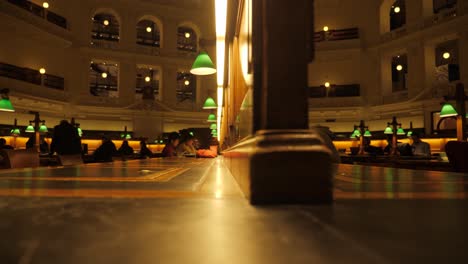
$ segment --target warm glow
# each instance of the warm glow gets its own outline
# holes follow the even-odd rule
[[[396,68],[397,71],[399,71],[403,70],[403,66],[401,65],[397,65]]]
[[[401,8],[397,6],[397,7],[394,8],[394,12],[397,13],[399,13],[401,10]]]
[[[444,54],[443,52],[443,58],[445,59],[449,59],[451,55],[449,52],[445,52]]]
[[[217,101],[218,105],[217,114],[217,125],[219,133],[217,135],[217,139],[220,140],[221,136],[221,122],[224,92],[223,86],[224,82],[224,75],[225,53],[225,40],[227,17],[227,0],[215,0],[215,7],[216,29],[216,55],[217,77]]]
[[[103,23],[106,27],[107,26],[109,25],[109,20],[104,20]]]
[[[329,27],[328,26],[324,26],[323,29],[323,31],[327,32],[329,29]]]
[[[150,82],[151,80],[152,79],[148,76],[146,76],[145,79],[146,82]]]
[[[185,80],[184,84],[187,86],[191,83],[190,82],[189,80]]]
[[[39,71],[40,74],[45,74],[46,72],[45,68],[40,68]]]
[[[152,28],[151,27],[147,27],[146,30],[148,33],[152,32]]]
[[[187,38],[187,39],[191,37],[191,34],[188,32],[185,33],[185,38]]]
[[[43,2],[42,6],[44,6],[42,7],[46,9],[49,8],[49,3],[47,2]]]
[[[104,71],[101,75],[102,78],[107,78],[108,74],[105,72]]]
[[[325,84],[325,87],[329,88],[330,87],[330,83],[329,82],[325,82],[324,86]]]

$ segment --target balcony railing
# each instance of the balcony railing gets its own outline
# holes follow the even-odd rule
[[[360,95],[360,85],[358,84],[351,84],[349,85],[332,85],[328,88],[324,86],[309,87],[309,97],[312,98],[317,98],[340,97],[359,97]]]
[[[348,28],[346,29],[338,29],[326,31],[315,32],[314,37],[314,41],[316,42],[331,41],[339,41],[344,40],[359,39],[359,29],[357,28]]]
[[[58,26],[66,29],[67,27],[67,20],[63,17],[40,6],[29,1],[23,0],[6,0],[10,3],[17,6],[22,8],[27,11],[52,23]]]
[[[41,75],[38,70],[20,67],[13,65],[4,63],[0,63],[0,76],[8,78],[22,81],[37,85],[41,85],[42,84],[47,87],[59,90],[64,90],[64,78],[58,76],[47,74]]]

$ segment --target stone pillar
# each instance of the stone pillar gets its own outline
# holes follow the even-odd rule
[[[121,62],[119,65],[119,86],[118,84],[119,90],[119,102],[123,105],[129,105],[135,102],[135,98],[136,76],[136,65],[132,63],[126,62]]]
[[[176,21],[172,19],[168,18],[163,21],[163,45],[161,49],[161,55],[169,56],[173,56],[177,55],[177,21]]]
[[[173,106],[176,104],[177,100],[176,96],[177,80],[177,73],[178,69],[177,66],[171,65],[165,65],[162,69],[162,83],[163,85],[161,91],[160,97],[162,102],[169,106]]]
[[[425,68],[424,45],[420,41],[415,43],[411,43],[408,49],[407,55],[408,61],[408,98],[412,98],[418,95],[422,91],[424,90],[425,86]]]

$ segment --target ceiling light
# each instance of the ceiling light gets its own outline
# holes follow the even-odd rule
[[[396,68],[397,71],[402,71],[403,67],[402,65],[397,65]]]
[[[42,6],[44,6],[42,7],[46,9],[49,8],[49,3],[47,2],[43,2]]]
[[[146,76],[145,79],[146,82],[150,82],[151,80],[152,79],[148,76]]]
[[[108,74],[105,72],[104,71],[101,75],[102,78],[107,78]]]
[[[207,53],[205,52],[200,52],[200,53],[195,60],[190,71],[192,74],[197,75],[210,75],[216,73],[216,69],[211,59]]]
[[[330,83],[329,82],[325,82],[325,84],[324,84],[326,88],[329,88],[330,87]]]
[[[324,26],[323,29],[323,31],[327,32],[329,29],[329,27],[328,26]]]
[[[187,39],[191,37],[191,34],[188,32],[185,33],[185,38],[187,38]]]
[[[39,71],[39,73],[43,75],[43,74],[47,73],[46,72],[45,68],[40,68]]]
[[[104,20],[103,23],[106,27],[107,26],[109,25],[109,20]]]
[[[394,8],[394,12],[397,13],[399,13],[401,10],[401,8],[397,6],[397,7]]]
[[[190,82],[189,80],[185,80],[185,83],[184,81],[185,86],[187,86],[191,83]]]
[[[151,31],[152,33],[152,28],[150,27],[146,27],[146,32],[150,33]]]
[[[449,59],[451,55],[449,52],[445,52],[444,54],[443,52],[443,58],[445,59]]]

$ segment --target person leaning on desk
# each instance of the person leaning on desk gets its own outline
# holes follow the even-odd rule
[[[410,137],[412,140],[411,148],[412,150],[412,154],[415,156],[421,156],[430,157],[431,155],[431,151],[430,146],[431,145],[426,142],[423,142],[420,137],[421,137],[420,133],[414,131]]]

